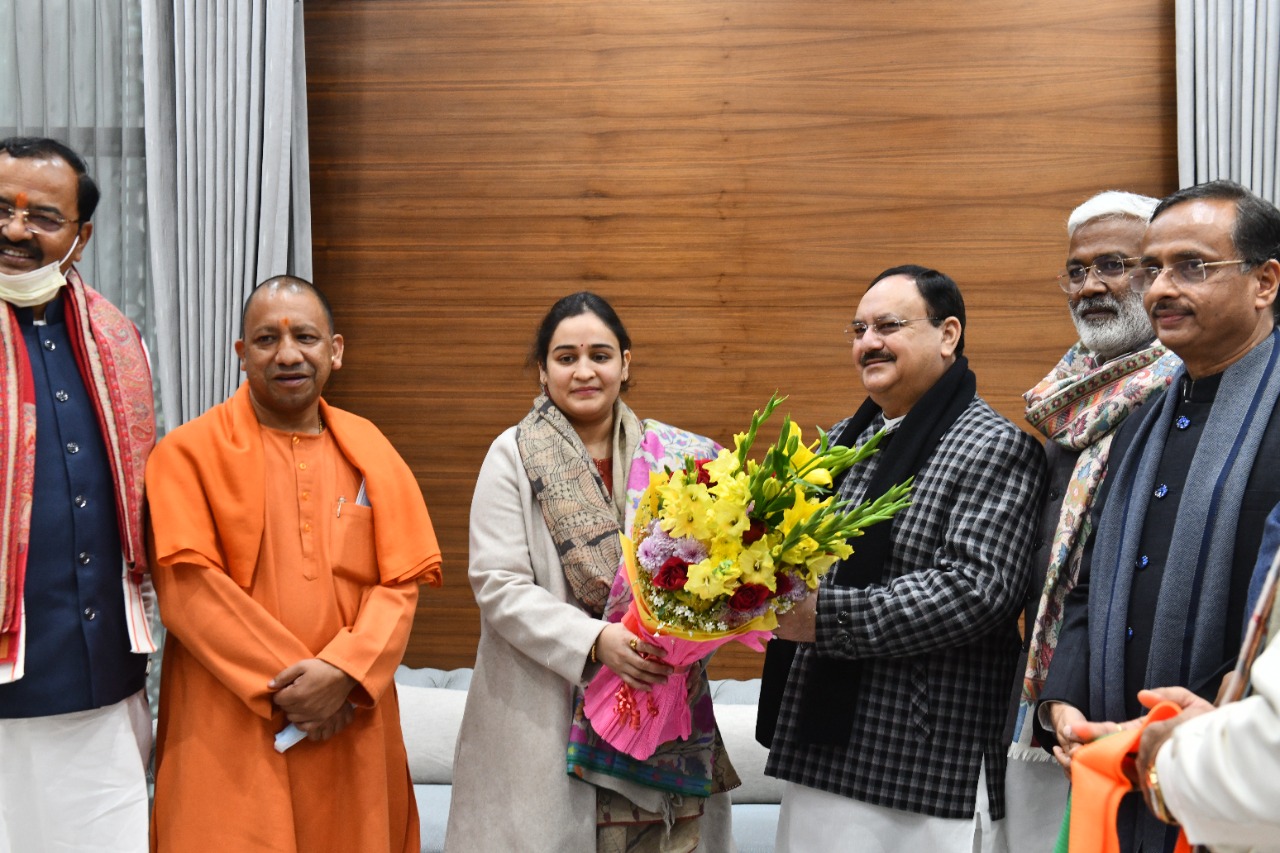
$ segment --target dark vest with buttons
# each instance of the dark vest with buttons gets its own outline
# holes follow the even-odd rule
[[[131,652],[125,619],[122,554],[109,459],[91,400],[73,354],[64,316],[63,300],[57,298],[46,307],[45,325],[34,325],[31,309],[15,309],[30,361],[35,388],[37,427],[35,476],[29,552],[24,594],[27,630],[24,678],[0,687],[0,718],[38,717],[87,710],[114,704],[143,688],[148,658]]]

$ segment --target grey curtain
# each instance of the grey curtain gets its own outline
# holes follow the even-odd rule
[[[1177,91],[1179,179],[1182,186],[1219,178],[1234,179],[1274,203],[1280,203],[1280,178],[1277,174],[1280,148],[1280,0],[1176,0]]]
[[[78,266],[85,280],[122,309],[144,333],[154,353],[155,345],[147,264],[147,191],[144,159],[141,18],[139,0],[0,0],[0,80],[0,137],[19,135],[54,137],[81,153],[103,193],[94,220],[94,233]]]
[[[168,429],[196,416],[231,393],[241,380],[232,345],[238,334],[240,306],[256,282],[285,272],[311,278],[309,173],[301,3],[282,0],[141,0],[145,98],[147,202],[151,228],[150,259],[153,274],[159,391]]]

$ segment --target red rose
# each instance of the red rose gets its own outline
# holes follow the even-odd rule
[[[768,599],[770,592],[765,585],[747,583],[738,587],[733,594],[728,603],[731,609],[741,612],[751,611],[756,609]]]
[[[790,593],[794,587],[795,582],[792,575],[780,572],[775,576],[776,595],[780,596],[784,596]]]
[[[667,559],[652,578],[653,585],[663,589],[676,590],[683,589],[687,582],[687,563],[674,556]]]
[[[757,541],[763,537],[767,531],[766,525],[764,521],[752,518],[749,527],[742,535],[742,544],[749,545]]]
[[[706,468],[712,460],[706,459],[696,461],[696,483],[709,486],[711,483],[710,475]]]

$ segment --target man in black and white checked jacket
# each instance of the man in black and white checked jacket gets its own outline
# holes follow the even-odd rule
[[[911,506],[852,542],[856,552],[817,591],[781,620],[777,636],[799,643],[786,685],[766,772],[787,781],[778,833],[778,851],[1003,851],[1005,745],[1002,733],[1020,643],[1017,620],[1029,576],[1029,557],[1045,473],[1042,451],[1036,442],[975,395],[976,384],[962,354],[965,316],[960,292],[951,278],[918,266],[887,269],[868,287],[849,330],[856,367],[870,398],[855,415],[832,430],[840,444],[863,443],[882,427],[889,431],[881,451],[849,472],[838,489],[842,499],[872,499],[893,483],[915,476]]]

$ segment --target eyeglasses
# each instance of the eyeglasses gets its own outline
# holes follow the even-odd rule
[[[1077,264],[1071,265],[1058,274],[1057,281],[1062,290],[1070,295],[1075,295],[1085,288],[1091,270],[1100,281],[1106,284],[1116,284],[1124,280],[1127,270],[1138,262],[1138,258],[1127,258],[1120,256],[1104,256],[1095,260],[1093,264],[1086,266]]]
[[[928,321],[929,322],[936,322],[940,319],[936,317],[926,317],[905,320],[893,318],[879,321],[869,324],[854,320],[844,331],[847,340],[851,342],[862,339],[868,330],[873,331],[882,338],[888,337],[900,331],[903,327],[913,323]]]
[[[1209,268],[1250,263],[1242,259],[1238,259],[1207,262],[1197,258],[1191,258],[1174,263],[1166,267],[1150,266],[1141,266],[1134,269],[1129,273],[1129,285],[1132,290],[1140,294],[1146,293],[1163,273],[1168,272],[1174,284],[1179,287],[1192,287],[1204,283],[1207,279]]]
[[[55,214],[38,210],[34,212],[28,208],[18,208],[11,204],[5,203],[0,203],[0,228],[6,227],[20,213],[23,217],[27,230],[47,235],[56,233],[60,230],[69,222],[79,222],[80,220],[70,220]]]

